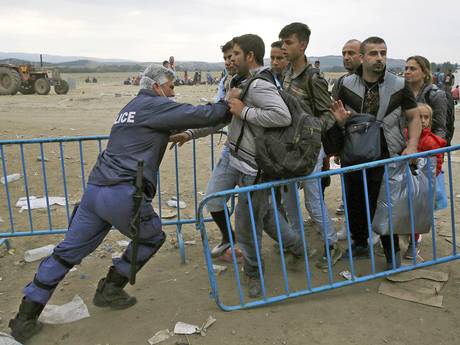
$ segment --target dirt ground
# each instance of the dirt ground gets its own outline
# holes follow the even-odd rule
[[[96,308],[91,302],[97,282],[107,272],[111,255],[123,250],[115,241],[126,239],[116,231],[111,232],[103,244],[74,271],[69,273],[52,297],[51,304],[65,304],[78,294],[87,304],[91,317],[77,322],[58,326],[47,325],[29,344],[44,345],[55,344],[124,345],[145,344],[157,331],[168,328],[172,330],[177,320],[200,326],[210,314],[218,320],[205,337],[194,335],[187,338],[193,345],[230,344],[290,344],[429,345],[451,345],[459,343],[460,331],[460,265],[456,262],[439,265],[435,268],[449,273],[449,280],[440,293],[444,296],[443,308],[436,308],[390,298],[377,292],[382,279],[303,297],[251,310],[228,312],[221,311],[210,297],[210,289],[200,236],[192,225],[183,227],[185,240],[196,240],[196,245],[186,245],[187,263],[181,266],[175,239],[175,227],[165,227],[169,239],[158,254],[141,270],[136,286],[129,286],[126,290],[138,298],[138,304],[129,310],[117,311]],[[30,96],[0,96],[0,139],[101,135],[107,135],[117,113],[137,93],[137,87],[121,85],[128,73],[96,74],[98,84],[84,84],[85,74],[63,75],[76,80],[77,88],[66,95]],[[17,310],[23,286],[31,280],[38,263],[25,263],[22,258],[25,250],[61,241],[61,235],[11,238],[14,250],[10,253],[0,246],[0,331],[8,332],[7,323]],[[187,208],[180,211],[183,219],[194,218],[192,147],[189,143],[179,151],[180,181],[180,199],[187,203]],[[64,144],[69,201],[76,202],[81,196],[82,184],[78,144]],[[46,171],[50,196],[63,196],[59,145],[45,144]],[[36,160],[40,153],[37,146],[25,146],[30,195],[43,196],[42,162]],[[206,138],[197,142],[197,191],[201,200],[209,176],[210,166],[210,139]],[[164,202],[176,193],[174,155],[173,151],[166,153],[161,172],[161,194],[163,210],[171,210]],[[282,292],[279,257],[275,254],[270,240],[264,240],[264,252],[271,295]],[[183,86],[175,88],[178,101],[199,104],[201,98],[212,99],[218,86]],[[229,264],[229,270],[218,277],[218,286],[223,302],[229,304],[236,302],[236,291],[232,268]],[[338,230],[342,220],[333,212],[340,203],[340,186],[337,178],[333,178],[332,186],[326,191],[326,201]],[[22,172],[18,148],[4,148],[8,174]],[[1,184],[0,201],[0,233],[10,229],[5,190]],[[98,150],[97,143],[84,143],[84,168],[86,176],[94,163]],[[51,214],[54,229],[66,227],[66,207],[53,206]],[[27,211],[21,213],[14,207],[14,224],[17,231],[28,230],[29,222]],[[460,152],[453,155],[454,195],[460,194]],[[33,224],[36,229],[47,229],[49,220],[45,211],[33,210]],[[447,231],[450,226],[449,210],[436,213],[437,232]],[[23,180],[10,184],[12,203],[25,194]],[[327,282],[327,273],[314,269],[312,282],[316,285]],[[421,256],[427,259],[431,256],[430,235],[425,235]],[[288,280],[295,289],[305,285],[305,277],[299,273]],[[212,247],[219,239],[215,225],[206,225]],[[341,281],[337,273],[349,267],[343,259],[333,270],[334,280]],[[448,254],[448,243],[438,236],[438,254]],[[307,230],[314,247],[320,248],[320,238],[315,231]],[[185,337],[175,336],[161,344],[187,343]],[[369,273],[369,262],[360,262],[357,269],[358,274]],[[376,256],[377,270],[382,270],[384,258]],[[214,151],[218,160],[221,142]],[[458,218],[459,205],[455,205],[455,214]],[[457,132],[455,143],[459,142],[460,136]]]

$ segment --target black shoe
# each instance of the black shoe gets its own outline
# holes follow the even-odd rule
[[[129,279],[119,274],[113,266],[111,266],[106,278],[101,279],[98,284],[96,292],[93,299],[93,304],[98,307],[110,307],[114,309],[125,309],[137,304],[137,299],[129,295],[123,290]]]
[[[395,268],[397,269],[401,267],[401,255],[400,251],[396,251],[398,252],[395,252]],[[391,270],[393,269],[393,265],[391,255],[387,258],[386,259],[386,270]]]
[[[37,320],[42,311],[45,306],[41,304],[33,301],[27,301],[24,297],[15,318],[10,320],[8,325],[11,329],[11,334],[15,339],[21,343],[24,343],[34,335],[41,331],[43,324]]]
[[[352,245],[351,247],[352,251],[352,257],[356,259],[366,259],[370,257],[369,248],[366,246],[361,246],[353,244]],[[347,249],[345,253],[345,256],[348,257],[349,255],[349,250]]]

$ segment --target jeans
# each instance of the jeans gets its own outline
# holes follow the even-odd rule
[[[321,205],[320,188],[318,184],[319,179],[314,179],[303,182],[303,187],[305,203],[305,206],[315,224],[320,227],[323,238],[327,238],[329,245],[337,243],[337,234],[332,221],[329,216],[327,206],[324,200],[323,207]],[[300,233],[300,222],[303,220],[298,218],[298,209],[296,200],[297,184],[291,184],[287,186],[287,190],[284,194],[284,204],[289,222],[293,229],[295,231]],[[321,149],[314,169],[312,173],[316,173],[321,171],[325,154],[323,149]],[[323,219],[323,212],[324,211],[325,216]]]

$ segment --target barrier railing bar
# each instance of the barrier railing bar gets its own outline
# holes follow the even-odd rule
[[[371,265],[372,272],[374,275],[376,271],[375,268],[375,258],[374,254],[373,235],[371,218],[370,211],[369,198],[367,180],[367,170],[363,168],[362,173],[363,181],[364,193],[366,208],[366,216],[368,228],[368,242],[369,242],[368,246],[370,251]]]
[[[30,205],[30,198],[28,184],[28,180],[26,166],[24,154],[24,149],[23,145],[25,144],[20,144],[20,149],[21,159],[22,169],[24,181],[24,189],[26,194],[28,210],[28,216],[30,231],[32,232],[34,231],[33,227],[32,212]]]
[[[67,181],[65,169],[65,158],[64,153],[63,142],[59,143],[60,154],[61,162],[61,173],[63,178],[63,182],[64,194],[66,203],[65,208],[66,206],[66,212],[67,219],[68,223],[70,220],[69,201],[68,197],[67,182]]]
[[[52,226],[51,213],[49,201],[48,188],[47,178],[45,160],[44,150],[43,143],[40,143],[40,154],[42,170],[43,175],[44,189],[45,198],[47,209],[48,221],[49,225],[49,229],[52,230],[53,228]]]
[[[457,255],[457,247],[456,234],[455,215],[454,200],[455,198],[453,190],[452,166],[451,154],[451,151],[448,152],[448,160],[449,182],[450,199],[451,217],[452,239],[453,255]]]
[[[4,149],[2,144],[0,144],[0,154],[2,162],[2,166],[3,174],[5,181],[4,187],[5,189],[7,200],[8,209],[9,213],[11,230],[13,233],[15,232],[13,216],[11,204],[10,194],[9,189],[9,185],[7,177],[8,176],[6,168],[6,161]]]

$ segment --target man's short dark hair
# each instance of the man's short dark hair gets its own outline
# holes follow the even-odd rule
[[[281,49],[283,44],[284,43],[280,40],[278,41],[276,41],[271,44],[271,48],[277,48]]]
[[[220,47],[223,54],[224,53],[227,51],[232,49],[233,47],[233,42],[234,41],[230,40]]]
[[[311,33],[311,32],[310,28],[306,24],[298,22],[295,22],[288,25],[287,25],[280,31],[279,36],[280,39],[285,39],[294,34],[296,35],[299,41],[306,41],[308,44]]]
[[[168,62],[170,61],[165,60],[164,60],[162,64],[164,66],[170,63]]]
[[[317,60],[313,63],[317,64],[320,64],[320,60]]]
[[[234,45],[237,43],[242,50],[245,56],[252,51],[254,55],[255,60],[257,64],[263,66],[263,60],[265,53],[265,46],[262,38],[257,35],[253,34],[246,34],[241,36],[235,37],[232,40]]]
[[[364,40],[361,44],[360,48],[360,52],[363,56],[365,53],[365,49],[368,44],[385,44],[386,46],[386,43],[382,38],[374,36],[373,36]]]

